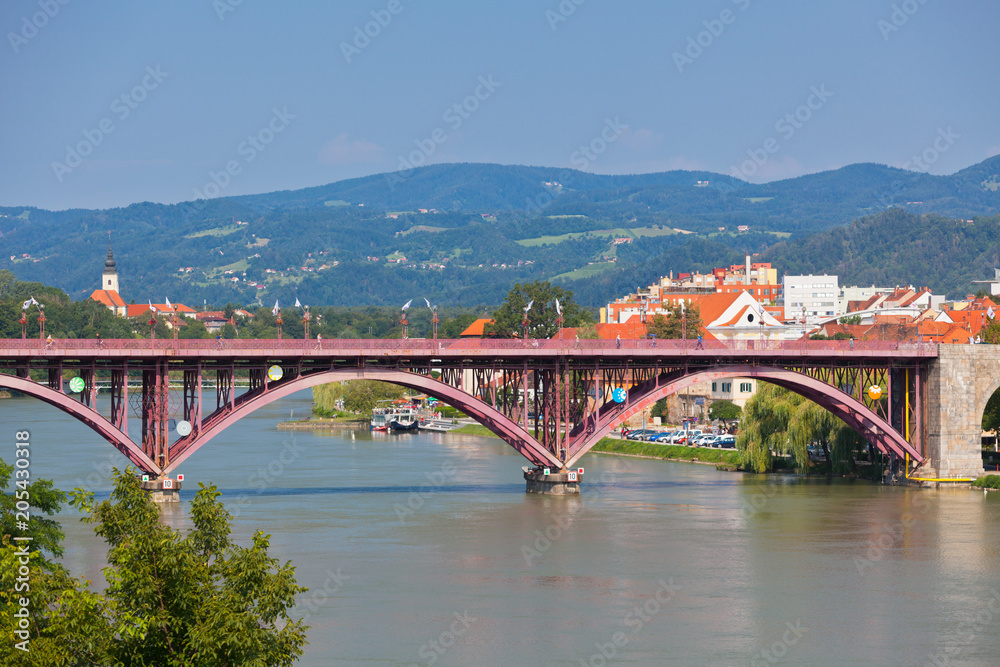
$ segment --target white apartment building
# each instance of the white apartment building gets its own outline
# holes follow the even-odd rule
[[[783,288],[785,315],[786,321],[800,321],[804,319],[806,323],[812,325],[837,315],[839,293],[838,276],[824,275],[807,275],[801,276],[785,275],[783,279]]]

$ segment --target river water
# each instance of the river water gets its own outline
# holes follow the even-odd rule
[[[526,496],[520,468],[524,460],[497,439],[440,434],[296,433],[276,430],[278,420],[307,415],[312,396],[306,391],[262,409],[216,438],[185,462],[183,499],[190,500],[199,481],[217,484],[235,517],[233,534],[245,545],[256,528],[271,535],[271,555],[294,563],[299,582],[312,590],[299,598],[297,612],[310,622],[309,645],[300,665],[602,665],[607,664],[1000,665],[1000,495],[962,490],[926,491],[853,482],[746,476],[704,466],[592,454],[585,457],[584,495],[562,498]],[[126,460],[80,423],[37,401],[25,398],[0,401],[0,421],[9,432],[1,457],[13,460],[13,430],[28,428],[32,433],[32,477],[50,477],[63,490],[81,486],[107,496],[110,465],[122,466]],[[70,508],[61,515],[67,535],[66,562],[73,571],[103,585],[104,545]],[[187,502],[167,509],[167,519],[183,529]]]

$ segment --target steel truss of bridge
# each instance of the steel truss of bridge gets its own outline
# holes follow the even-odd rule
[[[655,401],[701,381],[747,377],[789,388],[830,410],[886,454],[923,460],[921,409],[928,364],[938,356],[935,344],[855,343],[849,341],[741,342],[556,340],[325,340],[321,341],[285,340],[63,340],[49,344],[36,340],[0,340],[0,385],[41,399],[83,421],[128,457],[140,470],[155,476],[167,475],[202,446],[245,415],[277,399],[318,384],[353,379],[382,380],[423,392],[459,409],[490,429],[536,466],[565,470],[571,467],[605,435]],[[105,415],[96,410],[97,387],[107,385],[111,403]],[[179,437],[168,428],[172,419],[182,419],[192,425],[191,433]],[[83,379],[83,391],[67,392],[63,379],[68,373]],[[213,404],[207,405],[202,391],[210,384],[217,388]],[[874,399],[867,389],[875,384],[885,391]],[[613,398],[617,388],[625,389],[622,403]],[[279,380],[268,372],[275,366],[282,370]]]

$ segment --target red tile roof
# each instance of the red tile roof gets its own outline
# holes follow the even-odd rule
[[[124,308],[126,305],[122,298],[116,291],[110,290],[96,290],[91,294],[90,299],[97,301],[109,308]]]
[[[460,334],[460,337],[479,337],[483,336],[485,325],[494,323],[493,319],[484,318],[476,320],[464,331]]]

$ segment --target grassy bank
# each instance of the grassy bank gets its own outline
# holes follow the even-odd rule
[[[662,445],[654,443],[624,440],[613,438],[603,438],[590,450],[596,452],[650,457],[652,458],[702,462],[706,463],[738,465],[739,461],[739,455],[735,450],[727,449],[695,448],[673,445]],[[451,432],[453,433],[473,435],[488,437],[497,437],[490,431],[481,425],[466,425]]]
[[[468,424],[454,430],[450,431],[450,433],[472,435],[497,438],[497,436],[491,431],[485,427],[477,424]]]
[[[739,453],[732,449],[696,448],[674,445],[662,445],[655,443],[604,438],[590,451],[652,457],[657,458],[720,464],[739,465]]]

